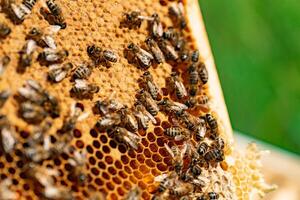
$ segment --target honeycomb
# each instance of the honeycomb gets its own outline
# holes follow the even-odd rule
[[[136,94],[139,89],[139,80],[144,72],[128,62],[124,55],[124,50],[130,42],[141,45],[148,35],[147,23],[143,23],[139,29],[131,29],[120,26],[124,13],[139,10],[145,16],[151,16],[154,12],[158,13],[165,28],[173,24],[168,14],[168,7],[172,2],[161,0],[154,1],[146,0],[142,1],[130,0],[126,1],[116,0],[111,1],[99,0],[56,0],[63,12],[67,25],[66,29],[62,29],[54,36],[58,49],[66,49],[69,53],[66,62],[72,62],[75,66],[91,61],[86,52],[87,45],[96,44],[102,48],[112,50],[118,54],[119,60],[110,67],[101,65],[95,68],[88,81],[99,85],[100,91],[88,99],[80,99],[72,98],[69,92],[73,85],[68,77],[59,83],[50,83],[47,79],[48,67],[36,62],[26,69],[26,73],[18,73],[16,69],[18,65],[19,51],[25,43],[26,34],[34,27],[46,30],[49,25],[39,11],[44,2],[38,0],[31,13],[20,25],[14,25],[4,13],[0,13],[0,21],[8,25],[13,30],[6,39],[0,41],[0,56],[7,55],[11,58],[8,68],[1,77],[0,91],[7,89],[15,95],[28,79],[33,79],[39,82],[49,93],[57,98],[61,106],[61,113],[59,118],[52,119],[52,125],[48,132],[53,145],[62,137],[57,131],[62,127],[65,118],[69,116],[72,105],[76,102],[84,112],[90,113],[84,120],[78,123],[72,133],[71,146],[86,156],[86,162],[81,169],[83,173],[87,175],[87,180],[81,184],[72,175],[73,167],[71,160],[75,152],[65,152],[52,159],[46,159],[39,164],[44,171],[40,173],[40,177],[51,171],[56,174],[53,181],[56,186],[68,192],[76,199],[124,199],[131,190],[138,186],[141,190],[141,199],[149,199],[156,191],[158,186],[155,177],[173,170],[172,160],[164,145],[172,146],[176,144],[164,135],[164,129],[170,127],[170,122],[167,116],[160,111],[156,117],[157,124],[150,123],[147,131],[139,130],[137,134],[142,138],[137,150],[129,149],[125,145],[110,138],[106,132],[100,131],[94,125],[100,116],[92,113],[94,102],[100,99],[105,99],[113,93],[114,99],[123,104],[132,107],[136,99]],[[250,191],[255,187],[262,194],[273,188],[264,185],[256,164],[257,150],[249,150],[246,156],[249,160],[244,164],[245,158],[237,153],[233,152],[231,131],[221,105],[222,97],[213,98],[213,82],[217,82],[211,56],[208,52],[205,42],[199,45],[192,33],[192,23],[190,20],[187,30],[183,33],[192,50],[199,48],[202,62],[213,67],[208,69],[210,76],[210,83],[202,88],[201,94],[206,94],[214,101],[215,107],[191,111],[196,115],[212,112],[218,121],[220,135],[224,138],[226,143],[225,152],[228,157],[228,166],[219,166],[202,172],[209,180],[206,190],[220,192],[220,199],[248,199]],[[41,199],[36,183],[29,178],[26,172],[28,165],[24,159],[24,149],[28,148],[28,142],[36,125],[29,124],[17,116],[19,105],[12,94],[1,109],[1,114],[6,115],[13,128],[17,133],[16,138],[18,142],[12,152],[6,154],[0,150],[0,199]],[[171,75],[172,67],[168,62],[149,68],[156,84],[163,90],[163,97],[173,97],[167,93],[166,79]],[[188,15],[195,15],[196,1],[187,1],[185,7],[192,9]],[[66,193],[63,197],[56,197],[52,199],[69,199]],[[178,66],[177,71],[184,72],[184,66]],[[37,59],[39,48],[34,53],[33,57]],[[235,162],[230,162],[230,155],[235,158]],[[182,78],[186,80],[184,73]],[[195,17],[199,20],[197,13]]]

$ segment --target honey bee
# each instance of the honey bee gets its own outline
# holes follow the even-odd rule
[[[147,38],[145,42],[148,46],[148,47],[153,55],[154,58],[157,63],[160,64],[165,62],[164,54],[163,53],[160,49],[156,42],[151,38],[149,38],[151,37]]]
[[[167,41],[161,38],[160,37],[157,41],[157,43],[159,47],[163,53],[166,59],[175,61],[176,60],[180,57],[179,56],[177,52],[175,50],[173,46],[167,43]]]
[[[196,63],[195,65],[194,63],[190,65],[188,69],[189,79],[189,83],[191,87],[190,88],[189,94],[192,96],[195,96],[197,93],[198,88],[197,85],[199,81],[199,75],[197,70]]]
[[[25,6],[23,4],[19,5],[15,4],[15,1],[13,0],[6,0],[8,1],[3,1],[3,9],[7,14],[13,22],[13,23],[17,24],[21,24],[24,20],[26,16],[30,13],[30,10]]]
[[[198,104],[203,105],[204,105],[208,104],[209,100],[209,97],[206,95],[202,95],[198,96],[197,100]]]
[[[205,161],[209,162],[213,161],[220,162],[224,160],[224,154],[223,150],[216,149],[212,149],[208,151],[207,151],[204,156]]]
[[[185,105],[178,102],[173,101],[167,98],[163,98],[158,104],[160,107],[160,109],[168,113],[171,112],[178,113],[176,112],[180,113],[189,108]]]
[[[189,59],[190,55],[188,54],[190,54],[189,50],[185,49],[181,49],[180,52],[180,60],[183,62],[187,61]]]
[[[117,111],[117,112],[120,116],[121,118],[121,122],[122,126],[126,127],[129,130],[133,132],[136,132],[138,129],[138,123],[134,116],[129,110],[127,106],[124,106],[124,107]]]
[[[177,183],[173,186],[175,187],[170,188],[170,194],[175,196],[177,197],[181,197],[185,195],[187,195],[193,192],[194,191],[194,187],[193,184],[185,182],[181,182],[177,181]]]
[[[61,82],[69,73],[73,67],[73,64],[71,63],[65,63],[67,64],[60,65],[54,64],[49,66],[48,77],[49,80],[55,83]]]
[[[128,194],[126,196],[124,200],[139,200],[141,196],[142,192],[142,190],[138,187],[134,187],[134,188],[130,190]]]
[[[19,58],[19,71],[22,72],[28,67],[31,65],[34,51],[36,48],[36,42],[33,40],[28,40],[26,43],[19,52],[20,57]]]
[[[198,72],[200,80],[201,80],[202,84],[206,84],[208,81],[208,72],[204,63],[201,63],[199,69],[198,67]]]
[[[27,9],[31,11],[33,7],[37,1],[38,0],[24,0],[22,1],[22,5],[24,5]]]
[[[164,192],[172,186],[176,177],[177,177],[176,173],[173,171],[167,174],[168,173],[165,173],[155,177],[154,180],[155,182],[159,182],[159,185],[157,191],[158,193],[162,193]],[[168,147],[171,152],[172,150]],[[154,196],[157,197],[159,196]],[[155,199],[157,199],[156,197]],[[159,197],[158,199],[160,199]]]
[[[66,58],[67,56],[68,58],[69,52],[67,50],[63,49],[64,50],[58,50],[52,49],[46,48],[48,49],[45,49],[39,54],[38,59],[39,60],[43,63],[50,64],[58,63],[62,63]]]
[[[67,25],[67,24],[65,21],[61,8],[56,4],[54,0],[46,0],[46,6],[49,8],[43,7],[40,10],[41,13],[48,22],[49,24],[53,25],[57,25],[61,27],[61,29],[65,29]]]
[[[112,62],[114,63],[118,61],[118,55],[114,52],[111,50],[103,50],[99,47],[95,45],[89,45],[87,48],[87,52],[88,54],[96,64],[98,64],[102,61],[108,62],[106,61]]]
[[[186,152],[185,151],[181,151],[177,145],[176,147],[176,145],[171,148],[165,143],[164,145],[166,149],[171,156],[173,160],[175,171],[178,174],[180,174],[183,167],[184,163],[183,159]]]
[[[172,126],[174,127],[167,128],[164,133],[168,136],[175,139],[175,141],[180,141],[184,139],[188,139],[190,135],[189,131],[186,130],[182,128],[177,126]]]
[[[199,144],[197,148],[197,151],[200,156],[204,156],[208,150],[209,149],[209,145],[205,142],[203,142]]]
[[[136,150],[137,148],[138,150],[139,143],[141,139],[140,136],[137,135],[133,133],[122,127],[116,126],[118,127],[114,127],[113,130],[108,133],[110,137],[115,138],[119,141],[124,143],[128,146]]]
[[[11,32],[11,28],[5,24],[4,23],[0,23],[0,39],[5,39]]]
[[[9,56],[4,56],[1,58],[0,65],[0,78],[6,69],[11,60]]]
[[[188,108],[192,108],[196,106],[197,102],[196,98],[195,98],[191,96],[191,97],[188,98],[184,103]]]
[[[210,129],[212,133],[217,133],[218,128],[218,124],[216,119],[210,114],[206,114],[205,116],[207,124],[208,124]]]
[[[213,142],[212,145],[212,147],[222,150],[224,149],[225,145],[225,144],[224,140],[220,137],[216,137]]]
[[[0,186],[0,199],[6,200],[7,198],[7,200],[14,199],[19,199],[20,197],[20,195],[15,191],[14,191],[9,187],[13,184],[12,183],[11,179],[7,179],[9,178],[2,180],[1,179]]]
[[[162,37],[163,35],[163,28],[162,24],[160,20],[160,18],[157,13],[154,13],[151,17],[154,19],[152,20],[151,21],[151,35],[155,38]]]
[[[25,170],[26,176],[32,180],[34,184],[37,188],[39,192],[39,194],[38,195],[44,198],[49,199],[59,199],[72,200],[73,198],[72,192],[67,189],[68,188],[60,187],[55,185],[55,177],[59,177],[59,171],[58,171],[54,169],[36,165],[36,164],[31,163],[27,165]]]
[[[181,28],[182,29],[184,29],[185,28],[187,24],[184,16],[184,8],[182,3],[180,1],[179,3],[175,3],[170,6],[168,10],[169,12],[170,17],[171,17],[176,25],[177,26]]]
[[[125,17],[123,23],[125,25],[131,29],[136,29],[140,28],[141,24],[142,24],[143,20],[152,20],[152,18],[144,16],[141,15],[140,11],[132,11],[128,13],[125,13],[124,15]]]
[[[151,64],[153,59],[154,59],[153,55],[140,47],[132,43],[130,43],[127,47],[128,51],[133,53],[135,61],[139,64],[139,66],[143,69],[150,67]]]
[[[87,177],[88,176],[84,173],[86,160],[86,156],[85,152],[74,151],[74,156],[68,159],[68,162],[74,167],[72,171],[71,172],[72,175],[80,185],[84,183],[86,181]]]
[[[82,113],[84,111],[79,107],[75,105],[77,104],[72,104],[70,110],[71,111],[69,116],[67,116],[64,120],[62,128],[59,130],[61,134],[62,133],[70,133],[74,129],[77,122],[80,121],[81,121],[87,118],[89,114],[88,112]]]
[[[37,44],[39,46],[43,48],[47,48],[56,49],[56,43],[52,36],[52,34],[57,32],[61,29],[59,28],[61,27],[54,25],[49,28],[51,29],[48,29],[49,34],[44,33],[43,31],[37,28],[32,28],[26,36],[27,41],[29,39],[30,39],[34,40]]]
[[[107,114],[103,117],[98,120],[96,124],[96,127],[100,129],[102,131],[107,130],[113,128],[113,127],[118,125],[121,124],[121,119],[119,114],[115,113],[111,113]]]
[[[2,90],[0,93],[0,108],[2,108],[9,97],[11,92],[9,91],[11,90]]]
[[[176,96],[178,99],[182,99],[182,98],[187,96],[187,92],[184,85],[179,78],[177,73],[176,72],[172,72],[171,76],[169,80],[170,80],[171,87],[175,92]]]
[[[109,97],[103,100],[99,100],[95,102],[95,106],[94,107],[96,110],[96,112],[101,114],[104,115],[108,114],[109,112],[113,112],[118,110],[122,108],[123,106],[120,102],[116,101],[113,97],[115,96],[115,90]]]
[[[191,60],[193,63],[197,63],[199,59],[199,52],[200,51],[196,50],[192,52],[191,56]]]
[[[45,119],[47,115],[47,113],[44,108],[38,105],[34,104],[33,104],[30,102],[22,102],[20,106],[19,113],[22,119],[28,123],[35,124],[39,123]]]
[[[16,134],[14,130],[10,124],[6,116],[4,115],[0,115],[0,148],[2,150],[6,153],[10,153],[14,148],[16,143],[17,143],[16,138]]]
[[[147,72],[144,72],[143,76],[143,80],[145,83],[147,91],[148,91],[154,100],[157,100],[159,92],[159,88],[158,87],[154,82],[153,80],[153,76],[151,75],[149,71],[145,71]]]
[[[190,168],[191,172],[194,177],[199,177],[197,176],[201,175],[202,171],[201,167],[198,165],[192,165]]]
[[[152,98],[150,94],[146,91],[142,89],[139,93],[138,96],[139,101],[144,105],[146,109],[152,116],[156,116],[158,113],[159,109],[157,103]]]
[[[92,83],[88,83],[87,81],[79,79],[76,79],[75,82],[74,86],[71,89],[70,93],[78,98],[92,98],[93,94],[98,93],[100,89],[99,86],[96,85]]]
[[[192,115],[185,111],[179,111],[175,113],[176,118],[177,118],[182,125],[186,128],[191,131],[195,131],[197,126],[197,119]]]
[[[138,121],[138,123],[144,130],[148,129],[148,124],[151,119],[152,123],[156,124],[156,120],[146,109],[141,103],[137,102],[135,105],[135,110],[134,114]]]
[[[199,141],[203,140],[205,136],[206,132],[205,120],[203,119],[199,119],[199,120],[197,124],[194,129],[196,140]]]
[[[86,79],[92,74],[92,70],[91,66],[90,66],[86,64],[80,64],[75,70],[72,77],[74,79]]]
[[[166,31],[163,34],[163,38],[171,42],[171,43],[175,49],[175,50],[180,51],[182,51],[184,48],[186,42],[183,39],[180,35],[180,33],[176,31],[174,27],[168,27]]]

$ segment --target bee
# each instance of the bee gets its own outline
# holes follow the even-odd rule
[[[152,20],[151,21],[151,35],[155,38],[162,37],[163,35],[163,28],[162,24],[160,20],[160,18],[157,13],[154,13],[151,17],[154,19]]]
[[[22,5],[24,5],[30,12],[35,4],[36,4],[37,0],[24,0],[22,1]]]
[[[204,63],[201,63],[199,69],[198,67],[198,72],[200,80],[201,80],[202,84],[206,84],[208,81],[208,72]]]
[[[5,55],[7,56],[3,56],[1,59],[0,64],[0,78],[6,69],[11,60],[9,56]]]
[[[191,86],[190,90],[189,92],[191,96],[195,96],[197,93],[197,85],[199,81],[199,76],[196,65],[195,64],[191,64],[188,69],[189,79],[189,83]]]
[[[177,118],[182,125],[186,128],[191,131],[195,131],[197,126],[197,119],[192,115],[185,111],[179,111],[175,113],[176,118]]]
[[[7,178],[3,180],[1,180],[0,185],[0,199],[5,199],[3,200],[8,199],[8,200],[12,199],[19,199],[20,197],[20,196],[17,192],[12,190],[10,187],[12,184],[12,183],[11,179]]]
[[[165,135],[169,136],[170,137],[175,139],[175,141],[181,141],[181,140],[189,138],[190,134],[189,131],[185,130],[182,128],[177,126],[173,126],[173,127],[168,128],[164,131]]]
[[[194,191],[194,187],[193,184],[188,183],[184,183],[177,181],[177,184],[173,185],[175,186],[170,189],[170,194],[175,196],[178,197],[183,197],[181,196],[187,195],[192,192]]]
[[[60,27],[55,25],[52,25],[48,30],[49,34],[44,33],[43,31],[37,28],[32,28],[26,36],[27,41],[29,39],[30,39],[34,40],[37,44],[39,46],[43,48],[47,48],[56,49],[56,43],[52,36],[52,34],[57,33],[60,29]]]
[[[159,90],[158,86],[154,83],[153,78],[153,76],[149,73],[151,72],[147,71],[145,72],[144,72],[143,76],[143,80],[145,83],[147,90],[150,94],[154,100],[157,100],[159,92]]]
[[[215,200],[219,199],[219,194],[215,192],[210,192],[206,195],[209,197],[209,200]]]
[[[192,97],[189,97],[184,103],[188,108],[192,108],[196,106],[197,102],[196,98]]]
[[[126,196],[124,200],[139,200],[141,198],[142,190],[138,187],[134,187],[134,188],[130,190],[128,194]]]
[[[164,31],[163,36],[163,38],[171,42],[172,46],[178,51],[182,51],[184,48],[186,42],[183,39],[180,35],[180,33],[176,31],[174,27],[168,27],[166,31]]]
[[[11,93],[10,90],[4,90],[0,92],[0,108],[2,108],[9,97]]]
[[[42,7],[40,10],[41,13],[48,22],[49,24],[53,25],[57,25],[61,27],[61,29],[65,29],[67,25],[67,22],[66,24],[61,8],[53,1],[55,0],[46,0],[46,4],[48,8]]]
[[[209,145],[205,142],[203,142],[199,144],[197,148],[197,151],[200,156],[204,156],[208,150],[209,149]]]
[[[118,61],[118,55],[114,52],[110,50],[103,50],[99,47],[95,45],[89,45],[87,48],[87,52],[89,56],[97,65],[98,63],[99,65],[100,61],[103,61],[108,62],[106,61],[112,62],[114,63]]]
[[[60,65],[54,64],[49,66],[48,77],[49,80],[55,83],[61,82],[64,78],[66,78],[73,67],[73,64],[71,63],[65,63],[67,64]]]
[[[201,175],[202,171],[201,167],[198,165],[192,165],[190,168],[191,172],[194,177],[199,177],[197,176]]]
[[[0,39],[5,39],[11,32],[11,28],[5,24],[4,23],[0,23]]]
[[[28,123],[32,124],[36,124],[39,123],[45,119],[47,115],[47,113],[44,108],[38,105],[34,104],[33,104],[30,102],[22,102],[20,106],[19,113],[22,119]]]
[[[86,156],[85,152],[74,151],[74,156],[68,159],[68,161],[70,164],[70,165],[74,167],[72,171],[71,170],[72,177],[73,175],[75,179],[81,186],[87,179],[87,175],[84,173],[86,160]]]
[[[78,121],[82,121],[87,118],[89,114],[88,112],[82,113],[84,111],[79,107],[75,105],[77,104],[72,104],[70,110],[70,115],[67,116],[64,120],[62,128],[59,130],[61,134],[62,133],[69,133],[74,130],[75,126]]]
[[[172,72],[171,76],[169,80],[170,80],[171,87],[175,92],[176,96],[178,99],[182,99],[182,98],[187,96],[187,92],[184,85],[179,78],[177,73],[176,72]]]
[[[216,137],[213,142],[212,145],[212,147],[214,147],[218,149],[223,150],[225,146],[225,144],[224,140],[220,137]]]
[[[52,49],[46,48],[48,49],[45,49],[39,54],[38,59],[39,60],[43,63],[50,64],[58,63],[62,63],[66,58],[67,56],[68,58],[69,52],[67,50],[63,49],[64,50],[58,50]]]
[[[170,6],[168,10],[170,16],[174,22],[175,22],[176,26],[181,27],[179,28],[184,29],[187,25],[184,15],[184,8],[182,2],[178,2],[180,3],[175,3]]]
[[[192,52],[191,56],[191,60],[193,63],[197,63],[199,59],[199,52],[200,51],[196,50]]]
[[[103,100],[99,100],[95,102],[94,108],[96,109],[96,112],[101,114],[104,115],[108,114],[109,112],[113,112],[118,110],[122,108],[123,106],[122,104],[114,99],[115,94],[115,90],[109,97]]]
[[[134,114],[137,119],[139,124],[144,130],[148,129],[148,124],[151,119],[152,123],[156,124],[156,120],[146,109],[141,103],[137,102],[135,105],[135,110]]]
[[[163,98],[158,104],[159,105],[161,110],[164,110],[162,111],[169,113],[169,112],[178,113],[176,112],[180,113],[189,108],[185,105],[178,102],[173,101],[167,98]]]
[[[157,103],[152,98],[150,94],[146,91],[142,89],[139,93],[138,96],[139,101],[144,105],[146,109],[152,116],[156,116],[158,113],[159,109]]]
[[[149,37],[150,38],[147,38],[145,42],[148,46],[148,47],[153,55],[154,58],[157,63],[160,64],[165,62],[164,54],[163,53],[160,49],[158,45],[153,39]]]
[[[130,43],[127,47],[128,51],[133,53],[135,61],[139,64],[139,66],[143,69],[150,67],[151,64],[153,59],[154,59],[153,55],[145,50],[138,46],[133,43]]]
[[[20,57],[19,58],[19,71],[23,72],[25,69],[26,68],[30,66],[32,62],[33,54],[36,48],[36,42],[33,40],[28,40],[21,50],[19,52]]]
[[[107,114],[103,117],[98,120],[96,124],[96,127],[100,129],[100,131],[102,131],[110,129],[114,127],[115,126],[120,125],[122,121],[121,122],[121,118],[119,114],[115,113],[111,113]]]
[[[220,162],[224,160],[224,154],[223,150],[216,149],[212,149],[208,151],[207,151],[204,156],[205,161],[207,162],[216,161],[216,162]]]
[[[134,116],[129,110],[127,106],[124,106],[124,107],[117,111],[117,112],[120,116],[121,118],[121,122],[122,126],[126,127],[129,130],[133,132],[136,132],[138,129],[138,123]]]
[[[55,178],[59,176],[59,171],[56,170],[51,168],[41,166],[31,163],[25,166],[25,169],[26,177],[30,178],[33,182],[35,186],[36,186],[39,193],[38,195],[44,198],[49,199],[62,199],[69,200],[73,199],[73,197],[72,193],[68,189],[63,187],[59,187],[55,185]]]
[[[178,53],[175,50],[173,46],[167,43],[167,41],[161,38],[160,37],[157,41],[157,43],[159,47],[163,53],[166,59],[167,58],[168,60],[172,60],[174,61],[178,59],[179,57]]]
[[[79,79],[76,79],[75,82],[74,86],[72,87],[70,91],[72,95],[76,96],[78,98],[92,98],[93,94],[98,93],[100,89],[99,86],[96,85],[92,83],[88,83],[87,81]]]
[[[177,145],[176,147],[176,145],[171,148],[165,143],[164,145],[166,149],[171,156],[172,157],[175,170],[176,173],[179,174],[180,174],[184,164],[184,160],[183,159],[186,152],[183,150],[181,151]]]
[[[216,119],[210,114],[206,114],[205,116],[207,124],[209,125],[211,132],[216,133],[218,129],[218,124]]]
[[[165,173],[155,177],[154,180],[155,182],[159,182],[159,185],[157,191],[158,193],[162,193],[166,191],[171,185],[173,185],[175,178],[176,177],[177,177],[176,173],[173,172],[175,171],[173,171],[168,174]],[[172,151],[169,147],[167,147],[171,150],[169,151]],[[159,197],[158,199],[160,199]]]
[[[124,143],[128,146],[136,150],[138,149],[139,143],[141,139],[140,136],[137,135],[133,133],[122,127],[117,126],[113,128],[113,130],[108,133],[110,137],[115,138],[119,141]]]
[[[6,116],[4,115],[0,115],[0,146],[2,150],[6,153],[10,153],[14,148],[17,142],[16,139],[16,134],[14,130],[10,124]]]
[[[143,16],[141,15],[140,11],[132,11],[128,13],[125,13],[124,15],[125,17],[123,23],[125,25],[131,29],[136,29],[140,28],[141,24],[142,24],[143,20],[151,20],[153,19],[145,16]]]
[[[187,49],[183,49],[181,50],[180,51],[180,60],[183,62],[187,61],[189,58],[190,57],[189,52]]]
[[[198,104],[203,105],[204,105],[208,104],[209,100],[209,97],[206,95],[202,95],[198,96],[197,100]]]
[[[204,139],[206,133],[206,129],[205,120],[200,118],[199,121],[194,129],[195,135],[197,141],[200,141]]]
[[[23,4],[19,5],[15,4],[15,1],[11,0],[7,0],[9,1],[4,2],[4,9],[7,13],[11,20],[16,24],[20,24],[24,21],[26,16],[30,13],[30,10],[25,6]]]
[[[91,66],[90,66],[86,64],[80,64],[75,70],[72,77],[74,79],[86,79],[92,74],[92,70]]]

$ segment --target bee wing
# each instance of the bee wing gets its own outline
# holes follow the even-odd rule
[[[45,151],[48,151],[50,149],[51,139],[50,141],[50,137],[48,134],[46,137],[45,135],[43,147]]]
[[[166,149],[173,159],[174,157],[175,159],[175,156],[171,148],[165,143],[164,145]]]
[[[186,137],[183,135],[179,135],[175,136],[174,140],[176,141],[180,141],[184,139]]]
[[[183,96],[187,96],[187,92],[182,82],[178,81],[175,81],[175,84],[178,89],[182,91],[181,92],[185,95]]]
[[[29,39],[27,43],[26,54],[30,55],[36,48],[36,42],[35,41],[30,39],[30,41]]]
[[[153,117],[155,116],[153,116],[145,109],[144,108],[143,114],[146,116],[155,124],[157,123],[156,119]]]
[[[56,49],[56,42],[55,41],[51,36],[47,35],[43,37],[43,39],[49,48],[54,49]]]
[[[177,102],[173,102],[175,105],[181,109],[185,110],[189,108],[184,104]]]
[[[137,141],[141,140],[139,139],[141,138],[137,135],[127,130],[126,130],[128,137],[133,139]]]
[[[12,134],[11,130],[10,130],[7,128],[3,128],[1,132],[2,139],[2,143],[4,151],[7,153],[9,153],[13,148],[16,142],[16,141]]]
[[[59,25],[52,25],[48,27],[47,27],[45,31],[45,33],[52,35],[57,33],[61,28]]]
[[[161,37],[163,34],[163,28],[161,23],[159,22],[154,22],[153,25],[153,32],[157,34],[157,36]]]
[[[167,178],[168,176],[169,175],[165,173],[160,175],[159,175],[154,178],[154,181],[157,182],[161,182]]]
[[[154,59],[153,55],[147,51],[141,48],[140,49],[141,54],[140,52],[140,54],[145,56],[152,60],[153,59]]]
[[[85,112],[78,117],[78,121],[82,121],[86,119],[90,114],[90,112]]]
[[[86,88],[87,86],[87,82],[84,80],[80,79],[76,79],[75,82],[75,87],[80,88]]]
[[[66,76],[67,72],[65,71],[60,71],[60,73],[55,77],[55,81],[58,82],[62,81]]]
[[[57,64],[51,64],[53,65],[49,65],[48,69],[49,67],[49,71],[50,70],[58,69],[61,68],[61,65]]]
[[[132,148],[136,150],[137,148],[138,150],[138,143],[132,141],[128,136],[124,136],[123,138],[125,142],[131,146]]]

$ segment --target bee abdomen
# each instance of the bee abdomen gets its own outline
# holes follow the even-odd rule
[[[118,58],[116,54],[112,51],[108,50],[104,50],[103,52],[103,56],[105,60],[107,60],[111,62],[117,62]]]
[[[84,79],[88,78],[91,74],[92,72],[90,68],[86,66],[82,65],[83,66],[79,66],[75,71],[73,75],[73,78],[78,79]]]
[[[22,4],[27,8],[30,10],[32,10],[32,9],[36,2],[36,0],[23,0]]]
[[[165,135],[169,136],[170,137],[174,137],[180,135],[182,131],[180,127],[172,127],[165,130]]]

